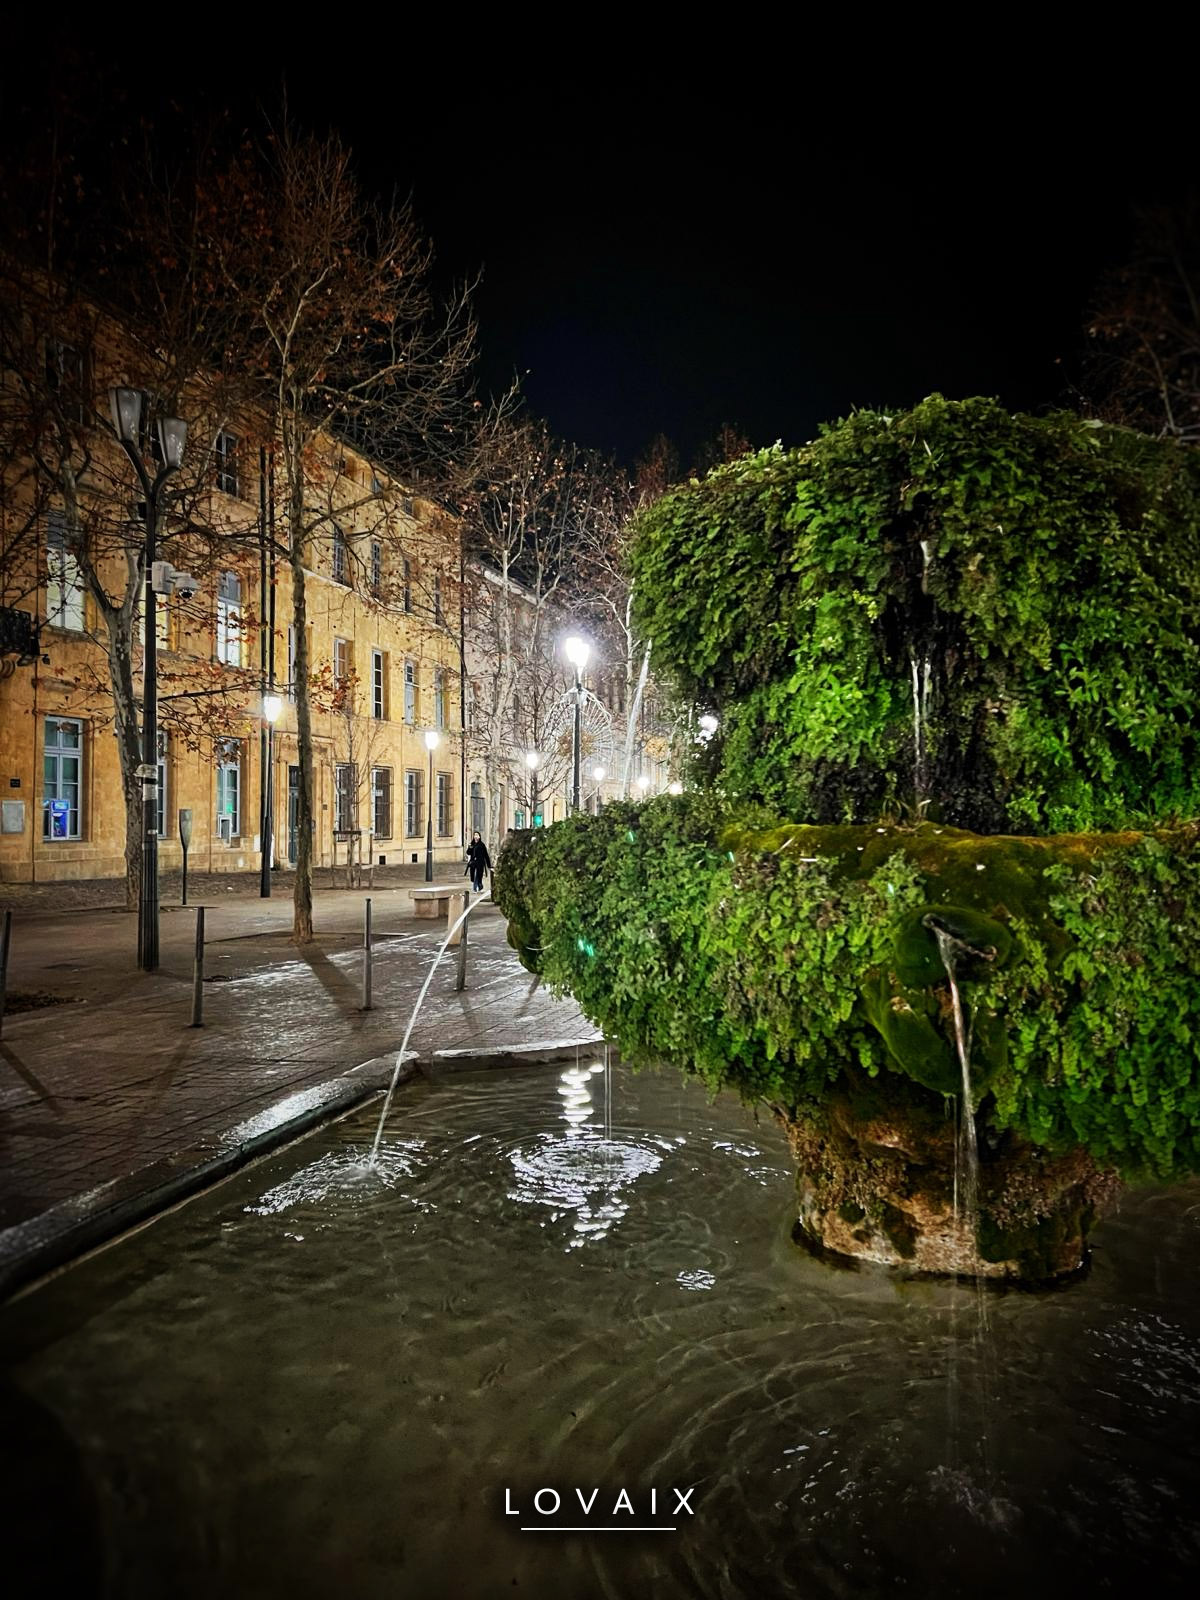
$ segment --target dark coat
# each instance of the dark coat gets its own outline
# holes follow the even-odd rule
[[[478,867],[481,871],[491,871],[492,863],[485,843],[481,840],[471,842],[467,851],[466,861],[468,870]]]

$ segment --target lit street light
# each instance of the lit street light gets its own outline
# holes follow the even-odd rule
[[[150,396],[143,390],[116,386],[110,390],[111,415],[116,436],[132,464],[144,498],[144,607],[142,764],[137,772],[142,784],[142,862],[138,931],[138,966],[147,971],[157,970],[159,953],[158,856],[158,761],[155,564],[160,492],[168,478],[181,469],[188,424],[177,418],[159,418],[156,428],[161,464],[152,479],[142,458]]]
[[[540,761],[540,754],[535,750],[529,750],[525,756],[525,763],[529,771],[530,793],[530,827],[536,827],[536,822],[538,798],[537,793],[537,771]]]
[[[575,680],[573,736],[572,795],[572,813],[578,814],[580,807],[580,765],[582,734],[582,708],[584,692],[582,676],[591,652],[589,643],[580,636],[573,635],[564,640],[564,653],[574,670]]]
[[[269,898],[271,893],[271,872],[273,853],[273,740],[274,725],[282,713],[282,699],[269,691],[263,695],[261,711],[265,725],[265,750],[262,775],[261,834],[260,897]]]
[[[675,797],[683,794],[683,785],[679,780],[674,780],[668,786],[667,793]]]
[[[592,774],[594,780],[597,785],[596,794],[596,808],[598,813],[601,808],[602,802],[602,796],[600,787],[606,775],[606,771],[603,766],[599,765],[594,767]]]
[[[425,872],[425,882],[432,882],[433,876],[433,755],[440,742],[440,735],[435,729],[425,730],[424,739],[428,752],[427,834]]]
[[[641,774],[636,781],[636,785],[644,799],[646,792],[650,785],[651,779],[645,774]]]

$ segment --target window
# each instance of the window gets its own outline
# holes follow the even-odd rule
[[[77,557],[71,546],[70,529],[67,517],[59,513],[51,513],[48,519],[47,548],[47,620],[50,625],[74,631],[82,631],[85,625],[84,584]]]
[[[413,609],[412,596],[412,570],[410,561],[406,556],[403,560],[403,608],[405,613],[411,614]]]
[[[452,773],[438,772],[437,777],[437,831],[439,835],[448,835],[452,831],[453,811]]]
[[[514,692],[512,702],[512,732],[514,740],[520,742],[521,736],[521,704],[519,695]]]
[[[408,836],[419,836],[423,831],[424,826],[422,801],[423,773],[418,769],[408,769],[405,775],[405,831]]]
[[[43,756],[44,764],[43,793],[43,840],[78,840],[81,836],[83,724],[79,719],[46,718],[44,722]]]
[[[296,637],[294,625],[289,625],[287,629],[287,698],[291,701],[295,701],[296,671]]]
[[[392,838],[392,768],[376,767],[372,769],[372,816],[373,832],[377,838]]]
[[[349,549],[344,531],[335,525],[333,529],[332,544],[332,575],[334,583],[349,585]]]
[[[442,580],[440,574],[435,574],[433,582],[433,609],[435,622],[441,625],[444,621],[442,602]]]
[[[341,638],[334,638],[333,675],[335,687],[339,687],[345,684],[349,677],[352,669],[352,654],[350,642]]]
[[[387,655],[382,651],[377,649],[372,651],[372,712],[375,720],[385,720],[387,716]]]
[[[48,391],[59,405],[66,420],[76,425],[87,422],[88,400],[85,358],[78,349],[61,340],[53,338],[46,341],[46,374]]]
[[[235,573],[227,571],[220,574],[218,581],[217,610],[217,660],[225,664],[238,667],[242,664],[241,591],[240,581]]]
[[[471,785],[470,797],[471,813],[471,826],[472,832],[479,832],[482,836],[485,832],[485,804],[482,792],[482,784],[478,781],[473,781]]]
[[[523,808],[517,807],[514,813],[514,827],[519,830],[525,828],[525,813]]]
[[[239,479],[238,456],[238,438],[231,433],[223,430],[216,435],[214,446],[215,480],[217,489],[232,496],[240,496],[241,491]]]
[[[434,674],[434,701],[435,727],[439,730],[443,730],[446,725],[445,715],[446,709],[445,678],[445,670],[437,667]]]
[[[410,725],[414,725],[416,718],[416,700],[417,696],[416,673],[416,663],[408,658],[405,662],[404,691],[404,721]]]
[[[217,799],[216,816],[218,836],[227,839],[240,835],[240,803],[241,745],[239,740],[226,738],[215,742]]]
[[[370,548],[370,588],[375,595],[379,595],[382,585],[382,577],[383,559],[382,544],[378,541],[372,541]]]
[[[166,837],[168,761],[168,737],[165,731],[160,730],[157,734],[157,775],[158,779],[157,800],[157,831],[160,838]]]
[[[340,832],[352,831],[356,825],[357,801],[357,771],[355,763],[336,763],[335,768],[335,828]]]

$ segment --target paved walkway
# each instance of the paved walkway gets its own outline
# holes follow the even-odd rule
[[[384,1085],[412,1009],[446,926],[415,919],[407,892],[420,874],[366,891],[324,890],[315,895],[316,943],[300,950],[290,943],[291,905],[286,894],[263,900],[243,881],[214,899],[213,884],[190,885],[208,904],[204,1028],[190,1028],[194,910],[165,906],[161,918],[161,971],[149,976],[136,969],[136,917],[114,909],[14,911],[9,992],[52,992],[66,1003],[5,1017],[0,1048],[0,1292]],[[504,918],[486,900],[471,915],[467,987],[456,994],[453,950],[436,973],[411,1042],[424,1063],[442,1049],[490,1052],[592,1039],[595,1032],[570,1001],[555,1001],[519,966],[505,939]],[[372,1012],[361,1011],[363,900],[372,897],[375,948]]]

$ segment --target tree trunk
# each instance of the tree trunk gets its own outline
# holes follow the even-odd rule
[[[302,945],[313,941],[312,904],[312,869],[314,804],[313,785],[314,772],[306,615],[306,597],[302,538],[297,530],[302,526],[303,503],[292,505],[292,534],[289,551],[293,593],[294,677],[293,689],[297,721],[299,783],[296,820],[296,865],[294,889],[294,916],[292,942]]]

